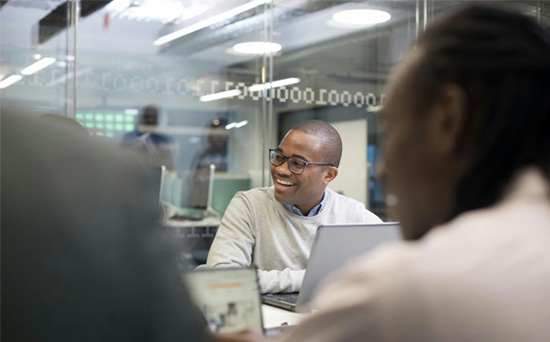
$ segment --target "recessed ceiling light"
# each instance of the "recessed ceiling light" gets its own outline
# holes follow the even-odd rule
[[[387,12],[378,10],[362,9],[357,9],[353,10],[347,10],[338,12],[333,15],[332,19],[337,22],[343,24],[350,25],[365,26],[372,25],[384,22],[389,20],[392,16]]]
[[[239,53],[246,54],[260,54],[273,53],[281,50],[282,46],[276,43],[260,42],[248,42],[244,43],[239,43],[234,45],[233,50]]]

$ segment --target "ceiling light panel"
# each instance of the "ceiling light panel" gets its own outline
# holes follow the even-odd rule
[[[263,54],[274,53],[280,51],[282,47],[281,45],[276,43],[260,42],[246,42],[244,43],[238,43],[233,46],[233,50],[238,53],[245,54]]]
[[[180,20],[187,20],[195,17],[210,9],[212,4],[209,4],[208,1],[201,1],[183,2],[180,0],[115,0],[105,7],[105,11],[114,18],[133,21],[154,22],[168,23]]]
[[[23,69],[21,72],[22,75],[30,75],[54,63],[56,60],[55,58],[47,57],[45,57]]]
[[[241,95],[241,91],[239,90],[233,89],[235,90],[230,90],[201,96],[199,99],[202,102],[207,102],[236,96]]]
[[[2,89],[6,88],[19,81],[23,78],[22,77],[21,75],[12,75],[0,81],[0,89]]]
[[[271,0],[254,0],[249,2],[203,20],[195,23],[163,36],[154,41],[153,44],[157,46],[163,45],[176,39],[180,38],[189,34],[210,26],[231,18],[260,6],[271,2]]]
[[[388,21],[392,16],[387,12],[379,10],[365,9],[354,9],[352,10],[347,10],[335,13],[333,16],[333,20],[339,23],[347,25],[364,26],[369,26]]]
[[[263,84],[255,84],[247,88],[251,91],[257,91],[269,89],[274,88],[281,87],[289,85],[296,84],[300,82],[300,78],[286,78],[288,79],[283,79]]]

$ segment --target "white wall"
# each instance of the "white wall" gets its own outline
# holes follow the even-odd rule
[[[366,119],[330,123],[339,131],[343,144],[343,151],[338,176],[329,184],[329,188],[361,202],[368,206],[367,175],[368,168],[367,161],[367,140],[368,128]]]

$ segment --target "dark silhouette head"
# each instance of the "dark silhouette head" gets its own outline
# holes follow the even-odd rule
[[[159,117],[158,109],[157,107],[150,105],[149,105],[144,108],[140,114],[140,124],[147,125],[158,125],[158,115]]]
[[[406,238],[419,238],[435,225],[443,223],[466,211],[486,207],[496,203],[516,174],[527,167],[536,167],[549,177],[550,171],[550,99],[550,33],[533,19],[518,13],[477,4],[466,6],[433,22],[397,69],[388,87],[388,99],[380,115],[387,128],[382,176],[388,192],[396,196],[396,216],[402,223]]]
[[[538,167],[550,176],[550,120],[550,33],[529,17],[505,10],[476,5],[440,19],[429,28],[418,42],[418,46],[426,55],[419,69],[421,86],[415,87],[419,101],[417,110],[430,105],[440,94],[439,90],[451,83],[459,86],[464,91],[464,109],[467,116],[464,129],[465,148],[471,150],[471,164],[456,185],[456,206],[453,214],[493,204],[501,195],[504,188],[518,170],[530,165]]]

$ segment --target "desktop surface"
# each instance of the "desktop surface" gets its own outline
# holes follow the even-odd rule
[[[264,304],[262,304],[261,307],[264,323],[264,329],[274,328],[287,325],[291,326],[299,324],[303,319],[309,315],[309,313],[299,313],[293,312]]]

